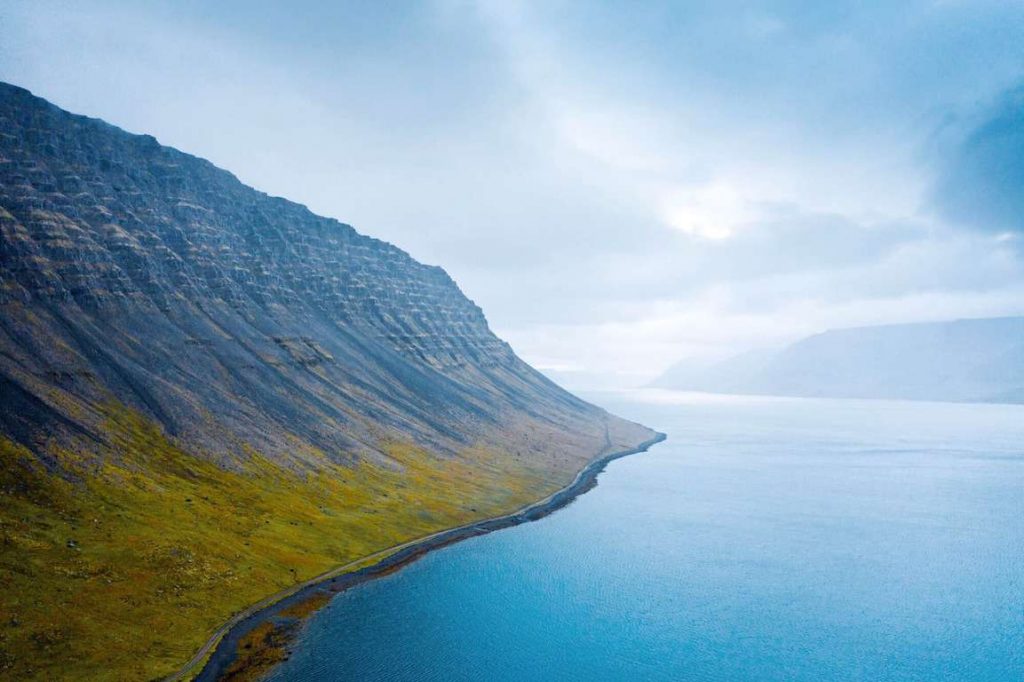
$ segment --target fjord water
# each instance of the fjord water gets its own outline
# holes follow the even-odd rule
[[[308,623],[290,660],[272,674],[274,680],[444,681],[469,680],[1024,680],[1024,406],[706,396],[650,391],[591,397],[617,413],[666,432],[670,439],[647,453],[612,462],[594,490],[550,517],[438,550],[397,573],[340,595]]]

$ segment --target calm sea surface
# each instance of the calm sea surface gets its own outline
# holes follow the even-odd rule
[[[577,680],[1024,680],[1024,406],[723,397],[660,392],[590,396],[613,411],[666,432],[670,439],[646,453],[612,463],[593,491],[546,519],[464,542],[432,554],[396,574],[342,594],[309,622],[290,661],[273,673],[274,680],[434,681]]]

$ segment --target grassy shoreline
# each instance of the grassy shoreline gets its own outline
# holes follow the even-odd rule
[[[645,451],[667,437],[659,433],[634,447],[601,456],[578,472],[572,482],[547,496],[509,513],[447,529],[391,547],[336,569],[266,600],[243,612],[221,627],[188,664],[176,673],[165,678],[166,682],[193,679],[197,682],[211,682],[222,679],[239,680],[257,679],[286,657],[287,647],[298,631],[296,623],[314,613],[337,593],[395,571],[434,550],[473,537],[541,518],[563,507],[595,485],[597,477],[612,460]]]

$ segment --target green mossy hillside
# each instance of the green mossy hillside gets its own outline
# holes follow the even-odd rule
[[[456,458],[438,458],[410,445],[393,444],[386,453],[399,467],[362,463],[349,467],[325,462],[319,473],[297,474],[255,454],[241,471],[226,470],[176,447],[161,431],[135,413],[119,408],[110,410],[107,434],[114,446],[103,462],[51,448],[59,468],[49,472],[31,452],[8,440],[0,439],[0,675],[5,679],[147,680],[168,674],[186,662],[214,630],[236,612],[291,585],[378,550],[441,529],[514,510],[565,484],[565,473],[531,470],[515,458],[480,449]]]

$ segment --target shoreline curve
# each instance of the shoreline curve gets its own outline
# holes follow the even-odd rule
[[[623,457],[647,451],[650,447],[667,439],[666,434],[657,432],[655,436],[632,448],[599,457],[583,468],[569,484],[546,497],[510,513],[440,531],[390,547],[352,561],[268,597],[239,612],[217,629],[188,662],[177,671],[163,678],[163,682],[190,680],[197,682],[214,682],[233,664],[240,640],[257,626],[298,603],[305,601],[318,592],[339,593],[397,570],[429,552],[469,538],[540,519],[565,506],[594,487],[598,476],[610,462]]]

